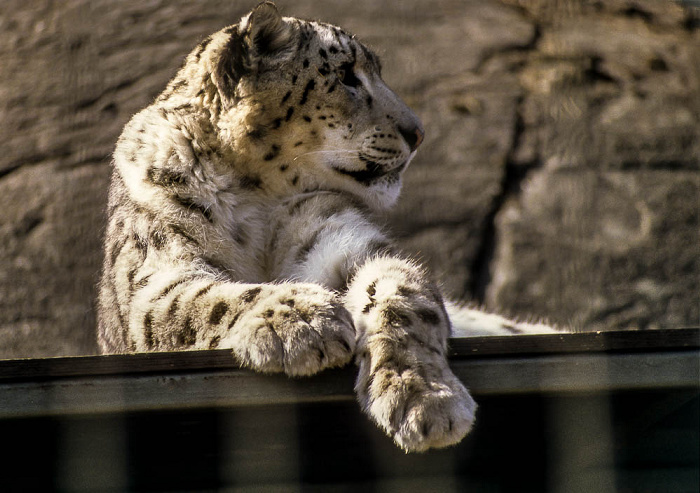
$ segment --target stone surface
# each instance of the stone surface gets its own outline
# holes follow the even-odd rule
[[[489,308],[506,307],[511,314],[538,316],[581,330],[671,327],[700,324],[700,206],[700,39],[696,12],[685,11],[668,2],[639,1],[579,4],[577,10],[561,12],[552,18],[541,17],[538,40],[517,75],[526,94],[519,109],[523,128],[510,165],[529,170],[527,180],[521,182],[522,193],[510,196],[496,218],[499,239],[492,264],[493,272],[484,300]],[[523,2],[531,13],[542,7],[543,2]]]
[[[357,34],[381,55],[386,79],[423,119],[428,137],[406,176],[404,195],[388,222],[405,248],[426,261],[450,294],[518,316],[543,317],[584,330],[699,325],[700,123],[700,31],[697,10],[655,0],[570,1],[566,0],[457,0],[325,1],[277,2],[284,13],[336,23]],[[111,149],[127,119],[160,92],[189,50],[208,34],[235,21],[256,2],[161,0],[2,1],[0,11],[0,213],[0,358],[84,354],[95,352],[93,304],[101,255],[100,242]]]
[[[697,205],[700,194],[700,175],[696,172],[643,171],[632,173],[624,171],[566,170],[538,174],[529,183],[518,202],[510,204],[497,217],[502,237],[497,252],[493,279],[488,292],[488,306],[507,306],[512,314],[548,314],[551,321],[580,330],[605,330],[611,328],[665,328],[696,324],[700,316],[698,297],[700,290],[700,257],[698,253],[700,225]]]

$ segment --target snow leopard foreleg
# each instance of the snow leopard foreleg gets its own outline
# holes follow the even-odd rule
[[[406,451],[423,451],[432,447],[438,448],[458,443],[469,431],[473,423],[476,405],[465,387],[449,368],[446,355],[450,324],[440,292],[416,264],[398,257],[381,256],[369,260],[355,274],[345,297],[345,304],[353,316],[358,336],[356,360],[360,368],[355,388],[363,409]]]
[[[352,359],[355,343],[355,333],[350,315],[343,307],[337,294],[316,284],[306,283],[251,284],[229,281],[201,260],[196,264],[159,263],[148,258],[145,262],[134,241],[127,239],[108,262],[115,264],[106,270],[101,285],[101,314],[99,326],[99,341],[103,353],[134,351],[163,351],[172,350],[230,348],[237,360],[247,367],[264,372],[284,372],[292,376],[313,374],[325,368],[345,365]]]
[[[472,427],[476,405],[466,389],[449,368],[446,355],[450,324],[440,292],[421,267],[397,254],[390,242],[368,213],[343,194],[323,193],[297,198],[286,205],[287,210],[276,214],[280,221],[272,227],[276,254],[271,261],[272,270],[283,279],[318,283],[342,293],[345,306],[352,314],[357,334],[356,361],[360,369],[355,388],[364,411],[406,451],[422,451],[432,447],[443,447],[459,442]]]

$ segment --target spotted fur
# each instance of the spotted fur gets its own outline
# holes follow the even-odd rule
[[[374,53],[338,27],[281,16],[272,2],[261,3],[237,24],[210,35],[190,53],[181,69],[154,103],[130,119],[117,143],[110,189],[104,263],[99,300],[99,342],[103,353],[189,349],[230,348],[241,363],[257,371],[305,375],[346,364],[355,356],[360,369],[356,389],[362,408],[403,448],[412,452],[455,444],[471,429],[476,405],[463,385],[451,372],[445,358],[450,322],[441,294],[420,266],[400,255],[374,217],[392,205],[398,196],[402,175],[424,136],[418,117],[381,81],[381,64]]]

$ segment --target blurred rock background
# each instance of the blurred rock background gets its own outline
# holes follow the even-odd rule
[[[427,262],[452,296],[515,316],[542,318],[580,330],[663,328],[700,325],[700,19],[697,8],[662,0],[364,0],[346,1],[278,0],[283,14],[328,21],[355,33],[382,56],[386,81],[419,113],[427,131],[427,139],[407,173],[403,197],[388,221],[405,248]],[[87,354],[95,352],[94,290],[101,261],[100,245],[111,151],[124,123],[162,90],[190,49],[210,33],[236,21],[256,2],[224,0],[1,0],[0,11],[0,358]]]

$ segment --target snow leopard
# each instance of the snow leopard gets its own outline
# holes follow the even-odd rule
[[[118,353],[227,348],[241,366],[265,373],[282,372],[295,378],[355,362],[359,368],[355,390],[363,411],[404,450],[414,452],[457,444],[472,428],[477,407],[466,387],[451,371],[446,357],[453,316],[468,333],[511,333],[538,329],[474,310],[454,310],[423,266],[399,250],[382,225],[382,215],[397,201],[404,172],[425,137],[421,121],[383,81],[380,58],[354,36],[333,25],[282,16],[273,2],[262,2],[236,23],[205,38],[188,56],[165,90],[127,123],[115,147],[108,200],[103,262],[98,301],[98,342],[102,353]]]

